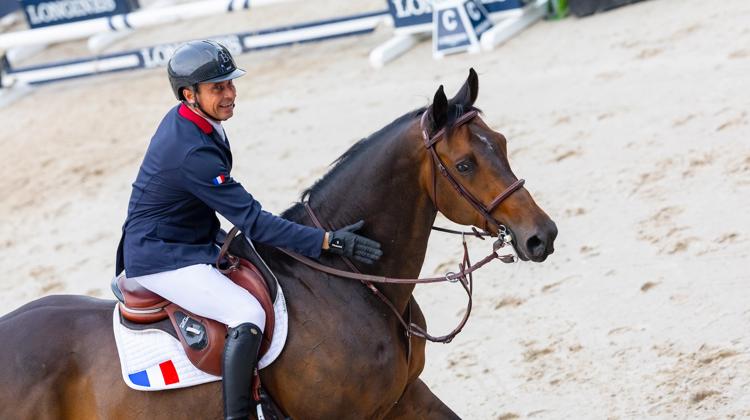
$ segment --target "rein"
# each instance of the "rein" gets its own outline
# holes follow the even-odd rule
[[[311,259],[288,250],[277,248],[294,259],[316,270],[336,276],[360,281],[388,306],[404,328],[407,336],[414,335],[433,342],[449,343],[463,328],[468,320],[472,306],[473,280],[472,273],[492,260],[501,258],[495,251],[474,265],[471,265],[467,245],[465,239],[463,240],[464,256],[457,273],[448,273],[444,276],[412,279],[408,278],[397,278],[364,274],[346,257],[341,257],[353,272],[341,270],[321,264]],[[462,319],[456,328],[448,334],[443,336],[434,336],[428,333],[425,329],[411,321],[407,322],[389,299],[376,288],[373,283],[392,284],[419,284],[445,282],[460,282],[468,297],[467,308]],[[307,202],[304,205],[314,224],[321,229],[330,230],[320,222]]]

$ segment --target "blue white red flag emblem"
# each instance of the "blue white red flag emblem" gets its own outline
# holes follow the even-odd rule
[[[171,359],[142,371],[136,372],[128,375],[133,384],[145,387],[155,387],[160,389],[166,385],[174,384],[181,382]]]
[[[222,174],[214,178],[212,181],[214,185],[218,185],[222,184],[226,181],[227,177],[226,176]]]

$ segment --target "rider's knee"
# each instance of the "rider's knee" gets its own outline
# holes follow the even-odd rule
[[[232,320],[226,324],[230,327],[235,327],[241,324],[249,322],[255,324],[263,330],[265,325],[266,317],[265,312],[258,301],[253,296],[250,302],[235,308],[235,313]]]

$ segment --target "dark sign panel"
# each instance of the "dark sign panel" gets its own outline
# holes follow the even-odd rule
[[[489,19],[488,12],[479,0],[469,0],[464,2],[464,7],[470,22],[478,38],[485,32],[493,26],[492,21]]]
[[[20,0],[30,28],[35,28],[67,23],[128,13],[139,8],[138,0]]]
[[[462,19],[461,12],[458,7],[449,7],[447,8],[437,9],[436,35],[433,39],[434,47],[434,51],[439,55],[459,51],[463,51],[467,49],[471,46],[473,40],[467,30]]]

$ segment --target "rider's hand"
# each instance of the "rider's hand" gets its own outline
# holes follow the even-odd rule
[[[382,255],[381,246],[379,242],[369,239],[353,232],[358,230],[364,225],[364,221],[361,220],[356,223],[332,232],[328,232],[328,246],[327,251],[334,254],[353,258],[359,261],[367,264],[371,264],[378,260]]]

